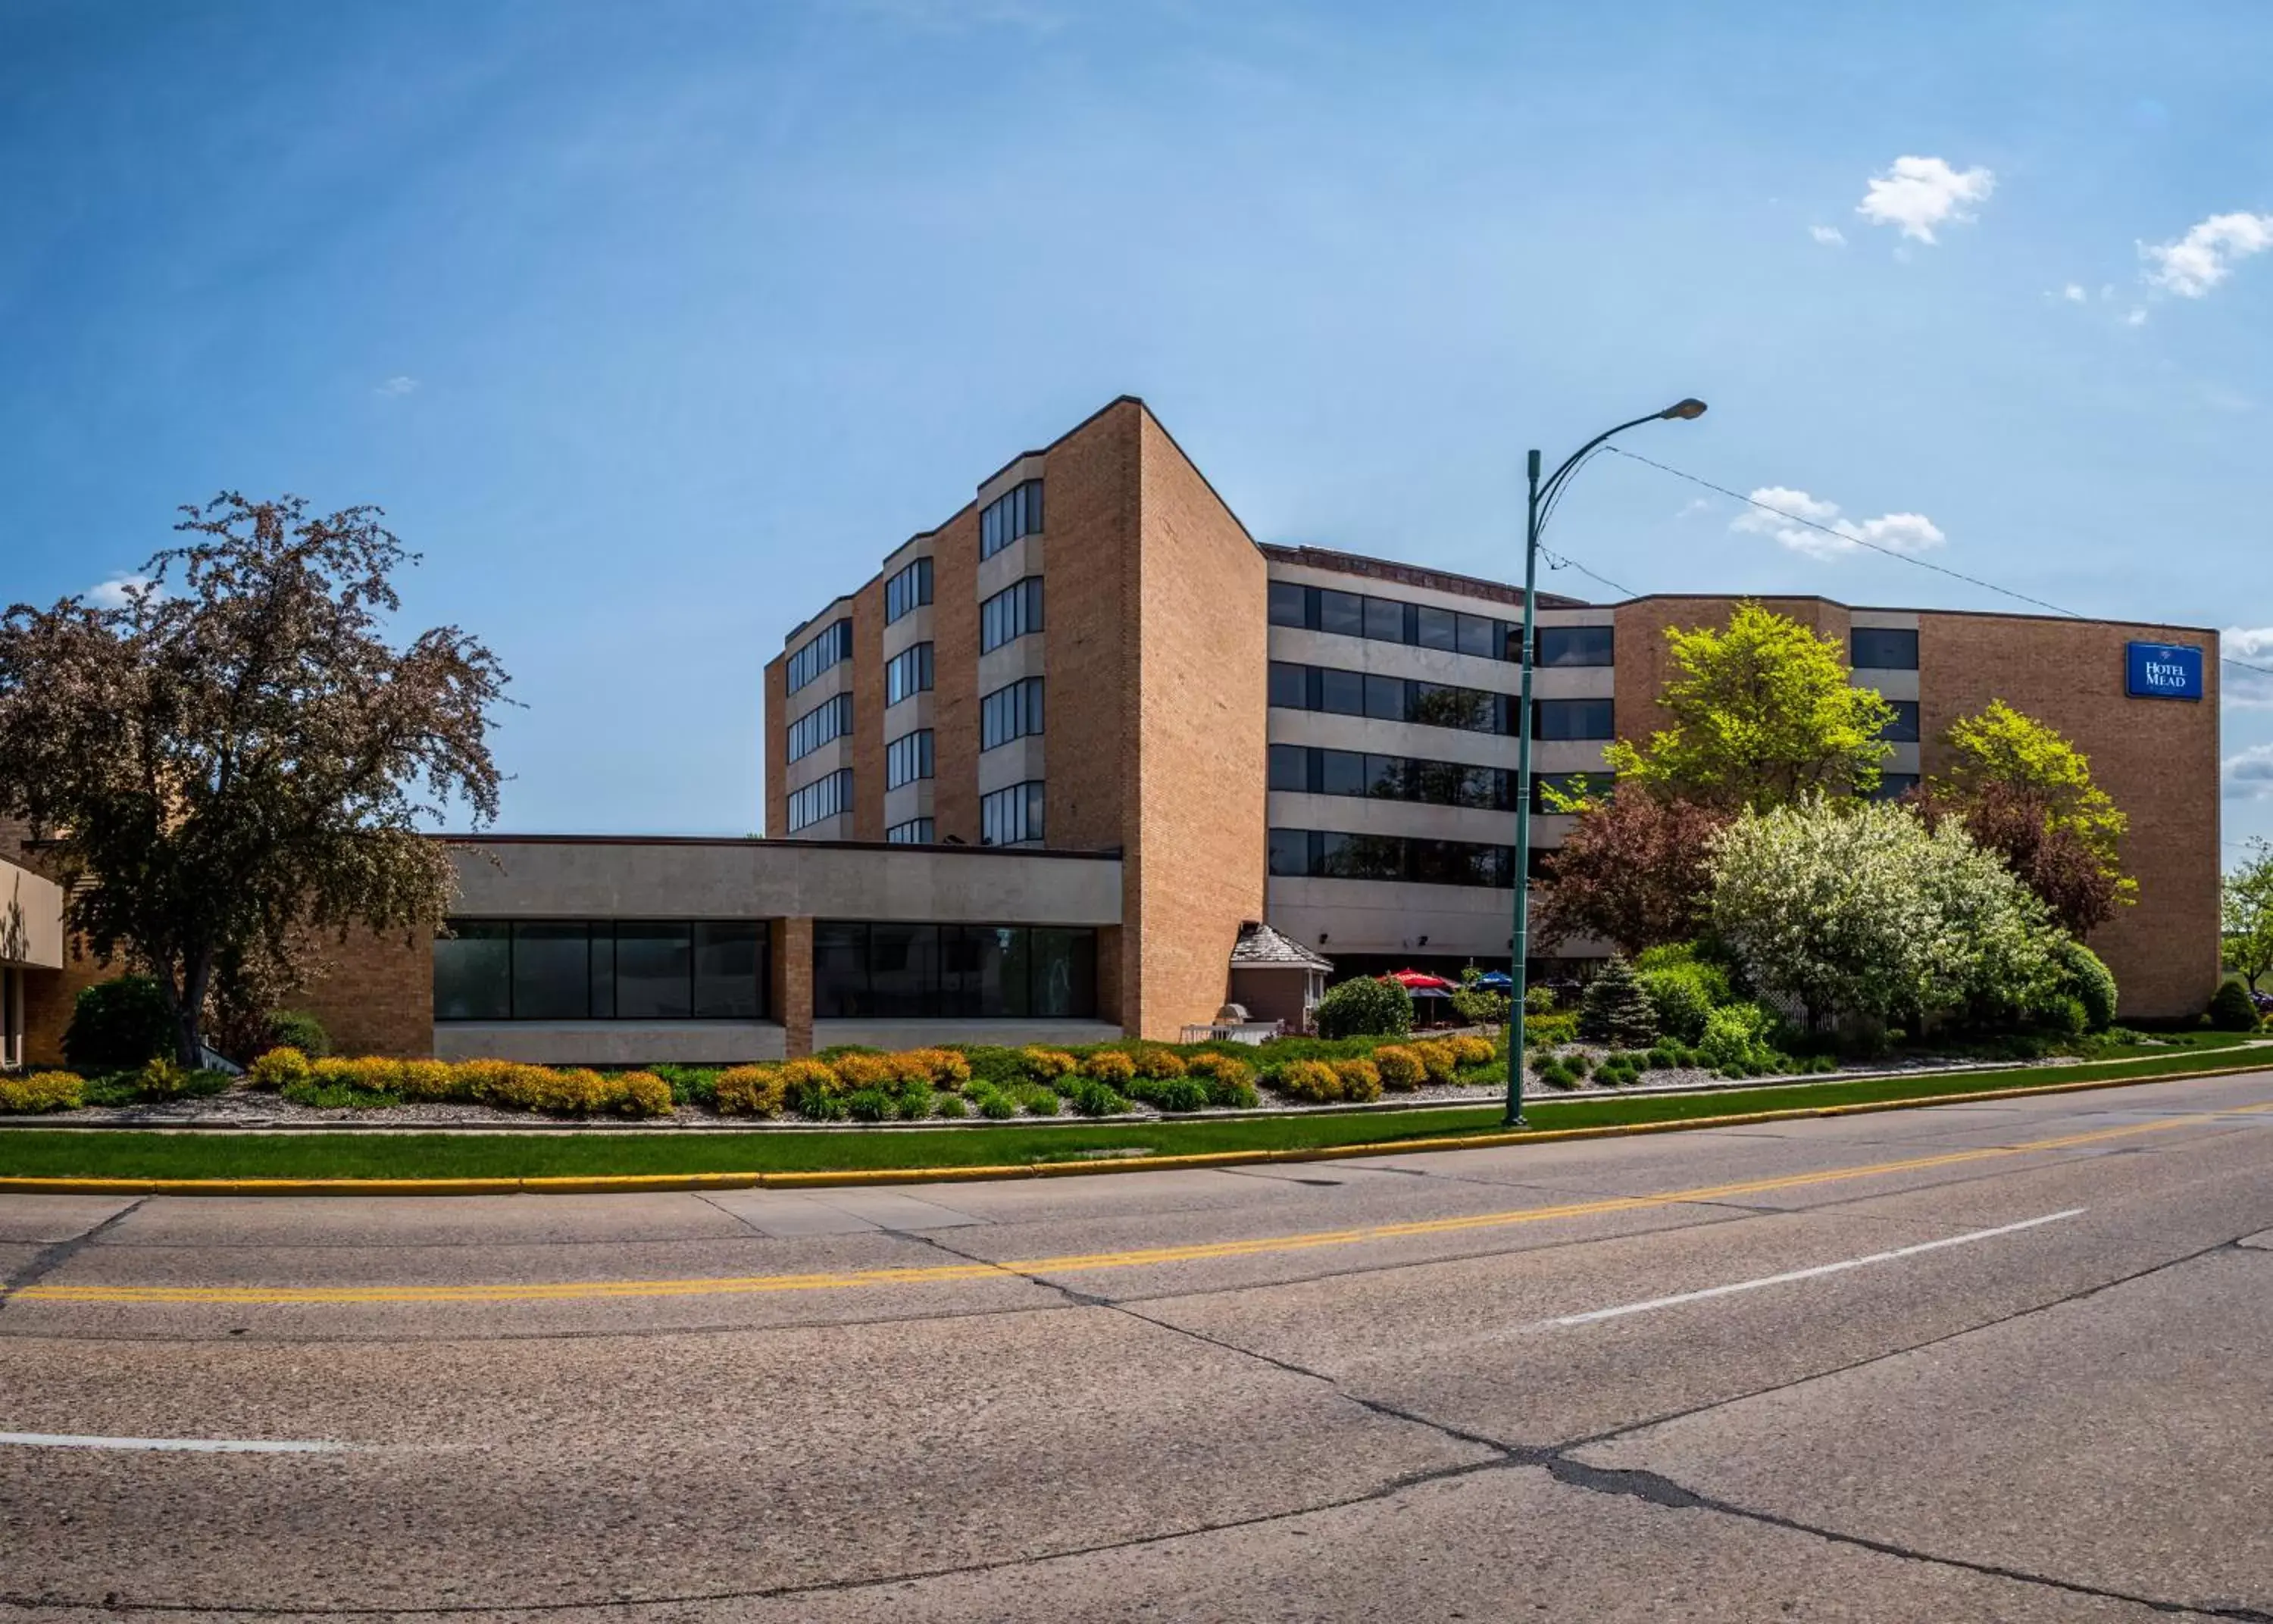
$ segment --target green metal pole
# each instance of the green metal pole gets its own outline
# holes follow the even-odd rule
[[[1534,448],[1527,454],[1528,489],[1521,631],[1518,767],[1516,790],[1518,824],[1514,858],[1510,1016],[1506,1126],[1525,1126],[1523,1117],[1528,925],[1528,878],[1532,801],[1533,672],[1534,662],[1534,595],[1538,539],[1541,453]]]

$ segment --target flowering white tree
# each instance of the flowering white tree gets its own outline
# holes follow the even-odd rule
[[[1954,819],[1931,831],[1911,808],[1892,804],[1841,806],[1820,796],[1765,812],[1745,812],[1715,840],[1712,911],[1715,928],[1758,987],[1799,1001],[1812,1022],[1845,1016],[1876,1022],[1928,1020],[1962,1009],[2025,1008],[2057,980],[2044,906],[1994,856],[1977,847]]]

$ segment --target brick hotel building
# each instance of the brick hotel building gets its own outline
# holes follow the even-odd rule
[[[1266,1017],[1299,1016],[1324,973],[1504,962],[1509,950],[1521,593],[1504,584],[1339,552],[1257,543],[1142,401],[1125,397],[982,481],[959,512],[883,555],[874,575],[799,625],[764,670],[765,839],[486,835],[460,859],[457,917],[439,940],[372,938],[326,947],[326,974],[304,999],[344,1051],[591,1064],[765,1059],[841,1044],[1084,1042],[1126,1033],[1172,1039],[1234,998]],[[1766,601],[1848,647],[1856,676],[1898,707],[1888,792],[1937,770],[1936,742],[1953,721],[2001,698],[2067,734],[2132,821],[2125,854],[2141,899],[2095,938],[2134,1018],[2200,1011],[2218,977],[2219,773],[2216,633],[2168,625],[1875,608],[1795,596]],[[1650,596],[1605,605],[1540,595],[1534,765],[1546,778],[1601,771],[1606,743],[1661,726],[1667,628],[1724,621],[1733,598]],[[36,845],[0,833],[0,878],[33,925],[0,937],[0,1063],[52,1062],[76,987],[104,973],[66,953]],[[2201,664],[2188,698],[2140,697],[2127,662],[2142,643]],[[1534,847],[1553,849],[1570,820],[1534,808]]]

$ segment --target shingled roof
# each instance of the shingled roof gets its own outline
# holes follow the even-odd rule
[[[1332,962],[1259,921],[1243,921],[1229,959],[1234,967],[1297,967],[1331,972]]]

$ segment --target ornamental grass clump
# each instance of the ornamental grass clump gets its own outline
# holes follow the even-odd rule
[[[1098,1117],[1124,1113],[1130,1108],[1129,1101],[1107,1083],[1091,1076],[1076,1080],[1066,1097],[1076,1111],[1084,1116]]]
[[[1024,1111],[1033,1116],[1057,1116],[1061,1111],[1063,1104],[1058,1093],[1047,1085],[1038,1083],[1016,1085],[1013,1095]],[[943,1099],[956,1099],[956,1096],[943,1096]]]
[[[0,1075],[0,1112],[18,1114],[41,1113],[79,1109],[84,1102],[84,1082],[79,1075],[69,1071],[51,1070],[24,1075]]]
[[[1414,1046],[1391,1044],[1378,1047],[1371,1057],[1382,1084],[1388,1088],[1404,1091],[1417,1089],[1428,1080],[1426,1062]]]

